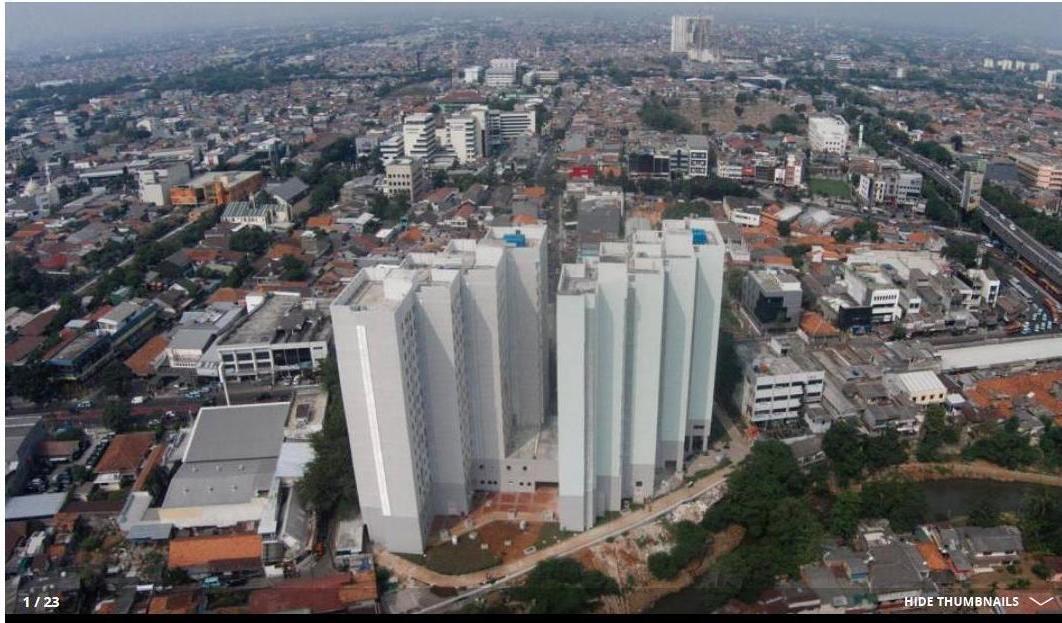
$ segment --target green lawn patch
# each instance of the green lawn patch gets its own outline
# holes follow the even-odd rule
[[[847,182],[843,180],[839,180],[816,178],[811,178],[808,183],[810,189],[814,194],[821,195],[844,198],[850,197],[850,188]]]

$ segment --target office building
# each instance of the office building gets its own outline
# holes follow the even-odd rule
[[[506,87],[515,85],[516,83],[519,60],[514,58],[498,58],[490,60],[490,66],[485,73],[485,84],[489,87]]]
[[[429,113],[414,113],[406,116],[403,121],[403,148],[405,157],[417,160],[429,160],[436,155],[438,148],[436,140],[436,128],[434,116]]]
[[[388,138],[380,141],[378,145],[382,162],[385,166],[404,155],[404,140],[402,134],[396,134]]]
[[[820,115],[810,117],[808,123],[808,138],[811,151],[815,153],[830,153],[842,155],[847,151],[849,135],[849,125],[844,118],[838,115],[826,116]]]
[[[513,140],[521,136],[531,136],[537,134],[536,113],[534,107],[523,110],[506,111],[490,110],[487,117],[488,131],[493,140],[505,142]]]
[[[349,429],[366,432],[350,439],[362,513],[374,540],[397,552],[423,552],[433,516],[467,513],[473,491],[534,491],[536,484],[557,481],[555,454],[540,442],[551,430],[545,418],[547,345],[545,317],[547,262],[544,225],[519,228],[490,228],[482,240],[458,239],[439,254],[413,253],[399,266],[380,265],[362,269],[331,305],[345,413]]]
[[[170,190],[172,186],[185,183],[190,179],[190,167],[188,162],[184,160],[160,161],[151,163],[148,168],[142,169],[137,172],[138,176],[139,194],[141,201],[162,207],[171,205]]]
[[[853,258],[849,258],[850,263],[845,266],[844,283],[848,294],[857,305],[871,308],[871,321],[877,323],[891,322],[902,317],[902,310],[900,304],[900,290],[888,276],[876,265],[850,262]]]
[[[772,271],[751,271],[744,277],[742,292],[742,301],[745,308],[762,329],[795,329],[799,323],[802,310],[802,289],[799,279],[787,273]]]
[[[289,376],[318,368],[328,354],[329,327],[327,318],[317,307],[315,299],[277,292],[268,294],[254,293],[246,295],[247,314],[210,345],[197,364],[198,376],[218,378],[227,392],[227,383],[267,378],[275,381],[278,377]]]
[[[767,352],[754,352],[744,365],[740,404],[742,417],[750,424],[763,427],[800,418],[807,406],[821,402],[824,389],[825,371],[810,359],[797,354],[781,351],[777,343],[772,343]]]
[[[621,509],[624,500],[640,503],[653,496],[663,477],[683,470],[685,453],[706,450],[711,421],[725,248],[714,220],[663,220],[662,230],[636,230],[624,242],[603,242],[598,256],[562,268],[556,306],[557,358],[559,512],[562,529],[579,531],[591,527],[599,515]]]
[[[384,194],[389,197],[407,195],[411,204],[417,202],[431,191],[431,183],[425,168],[419,160],[402,157],[394,160],[385,166],[384,189]]]
[[[449,146],[460,164],[466,164],[480,159],[485,155],[484,144],[484,131],[475,115],[469,114],[449,118],[446,125]]]

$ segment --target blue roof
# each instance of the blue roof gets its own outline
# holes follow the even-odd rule
[[[58,513],[66,501],[67,495],[66,491],[56,493],[46,493],[11,497],[6,500],[5,507],[5,520],[10,521],[14,520],[50,517]]]

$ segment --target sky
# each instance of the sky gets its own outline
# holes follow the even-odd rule
[[[1029,44],[1062,47],[1062,3],[1034,4],[1002,3],[931,3],[755,4],[729,4],[723,3],[594,5],[563,3],[521,4],[445,4],[227,3],[6,3],[6,47],[9,51],[47,49],[50,45],[90,40],[119,41],[123,35],[178,31],[193,32],[209,27],[315,25],[345,21],[409,20],[412,14],[426,18],[449,15],[465,18],[521,14],[540,15],[570,15],[574,18],[594,19],[604,14],[625,17],[637,15],[658,16],[661,24],[673,13],[709,13],[724,23],[767,17],[805,21],[814,17],[822,21],[888,29],[933,29],[957,33],[974,33],[988,37],[1027,40]]]

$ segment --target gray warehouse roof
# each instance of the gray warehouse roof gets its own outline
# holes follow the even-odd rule
[[[7,499],[5,503],[5,521],[50,517],[59,512],[66,500],[67,492],[58,493],[47,493],[32,495],[16,496]]]
[[[285,402],[224,407],[206,407],[201,409],[194,425],[184,458],[183,463],[233,461],[278,457],[283,439],[283,430],[289,409],[289,404]]]

